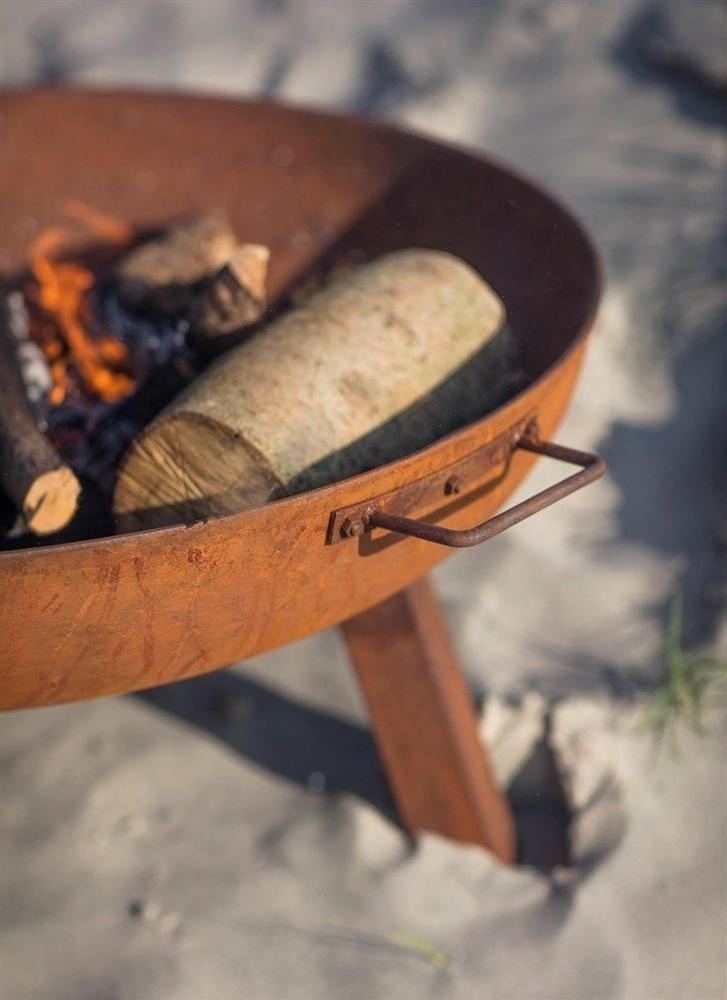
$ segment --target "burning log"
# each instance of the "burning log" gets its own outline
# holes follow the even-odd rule
[[[391,254],[342,278],[219,359],[136,440],[121,467],[115,491],[114,512],[122,529],[144,528],[244,509],[285,493],[309,469],[328,482],[358,470],[340,465],[339,456],[356,443],[359,469],[376,464],[381,451],[375,428],[397,426],[390,419],[423,398],[484,347],[504,323],[504,306],[488,285],[467,264],[443,252],[412,250]],[[442,414],[433,409],[427,412],[429,439],[436,437]],[[400,441],[386,445],[392,455]]]
[[[72,520],[77,508],[81,487],[72,470],[63,462],[40,430],[28,400],[18,366],[15,345],[10,334],[7,304],[0,301],[0,486],[21,513],[29,530],[37,535],[48,534],[61,530]]]
[[[120,300],[125,306],[138,312],[167,317],[183,317],[189,320],[191,334],[199,338],[215,338],[233,333],[257,321],[265,310],[265,281],[269,256],[268,248],[255,244],[239,244],[226,216],[221,211],[209,211],[182,220],[128,254],[118,266],[116,272],[116,287]]]

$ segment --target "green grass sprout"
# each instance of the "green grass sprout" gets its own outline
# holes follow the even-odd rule
[[[695,732],[705,735],[704,712],[712,694],[727,681],[727,661],[697,655],[685,650],[683,642],[683,601],[680,593],[671,603],[663,651],[665,671],[663,681],[651,697],[643,722],[643,728],[653,732],[660,742],[668,738],[675,746],[680,726],[684,723]]]

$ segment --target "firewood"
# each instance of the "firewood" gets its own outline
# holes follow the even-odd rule
[[[267,247],[256,244],[243,244],[235,249],[230,258],[220,270],[205,281],[196,300],[193,304],[190,317],[191,330],[194,335],[213,338],[227,335],[258,321],[266,310],[265,284],[270,253]]]
[[[115,285],[120,301],[128,308],[155,316],[184,318],[189,321],[193,335],[199,338],[225,336],[257,321],[265,310],[265,281],[269,256],[268,249],[256,244],[239,244],[227,218],[222,211],[210,211],[183,219],[129,253],[118,265],[115,274]]]
[[[29,531],[39,535],[48,534],[61,530],[72,520],[77,508],[81,487],[74,473],[61,459],[41,432],[29,403],[18,367],[15,346],[11,338],[6,302],[0,302],[0,486],[21,513]]]
[[[358,460],[366,465],[368,448],[376,456],[375,430],[425,396],[484,347],[504,322],[504,306],[490,287],[465,263],[442,251],[414,250],[395,252],[340,279],[223,356],[190,386],[133,444],[121,466],[115,490],[114,511],[121,530],[149,527],[242,510],[285,493],[307,469],[315,469],[320,482],[322,466],[328,465],[329,482],[338,475],[337,457],[355,442],[363,442]],[[430,440],[437,435],[436,416],[431,413]]]
[[[144,242],[121,260],[116,270],[116,287],[122,303],[128,307],[167,315],[180,313],[189,308],[196,284],[216,271],[228,261],[237,244],[234,233],[223,211],[214,210],[184,218],[170,226],[159,235]]]

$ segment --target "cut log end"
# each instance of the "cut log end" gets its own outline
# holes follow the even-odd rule
[[[246,288],[250,296],[259,300],[264,300],[266,295],[266,279],[270,256],[269,248],[260,244],[244,244],[237,248],[231,257],[228,265],[240,285]]]
[[[63,529],[70,523],[76,512],[81,491],[80,483],[69,466],[62,465],[57,468],[41,474],[33,481],[22,503],[22,513],[28,529],[35,534],[40,535],[52,534]]]
[[[123,461],[114,496],[114,513],[117,529],[122,532],[166,526],[256,506],[267,501],[281,483],[259,454],[235,432],[212,419],[194,414],[180,413],[158,427],[154,424],[136,440]]]

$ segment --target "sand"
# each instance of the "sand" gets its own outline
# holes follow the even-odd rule
[[[605,454],[609,478],[478,549],[456,554],[434,574],[463,664],[485,707],[483,730],[521,816],[530,864],[508,869],[483,852],[426,835],[413,845],[396,824],[360,699],[337,633],[330,631],[217,675],[151,693],[6,716],[0,719],[2,922],[1,994],[11,1000],[217,1000],[279,998],[575,998],[719,1000],[727,995],[727,821],[724,700],[709,708],[702,736],[681,728],[675,748],[657,746],[642,725],[649,693],[661,675],[667,614],[676,594],[684,594],[686,647],[726,657],[725,583],[727,306],[725,197],[727,118],[718,2],[664,3],[493,2],[228,2],[82,3],[78,0],[4,0],[1,72],[6,82],[130,83],[270,96],[374,114],[491,152],[551,187],[585,219],[603,252],[609,283],[586,368],[559,440]],[[571,866],[543,872],[532,865],[555,858],[567,810],[572,811]],[[548,481],[553,472],[542,461],[521,495]]]

